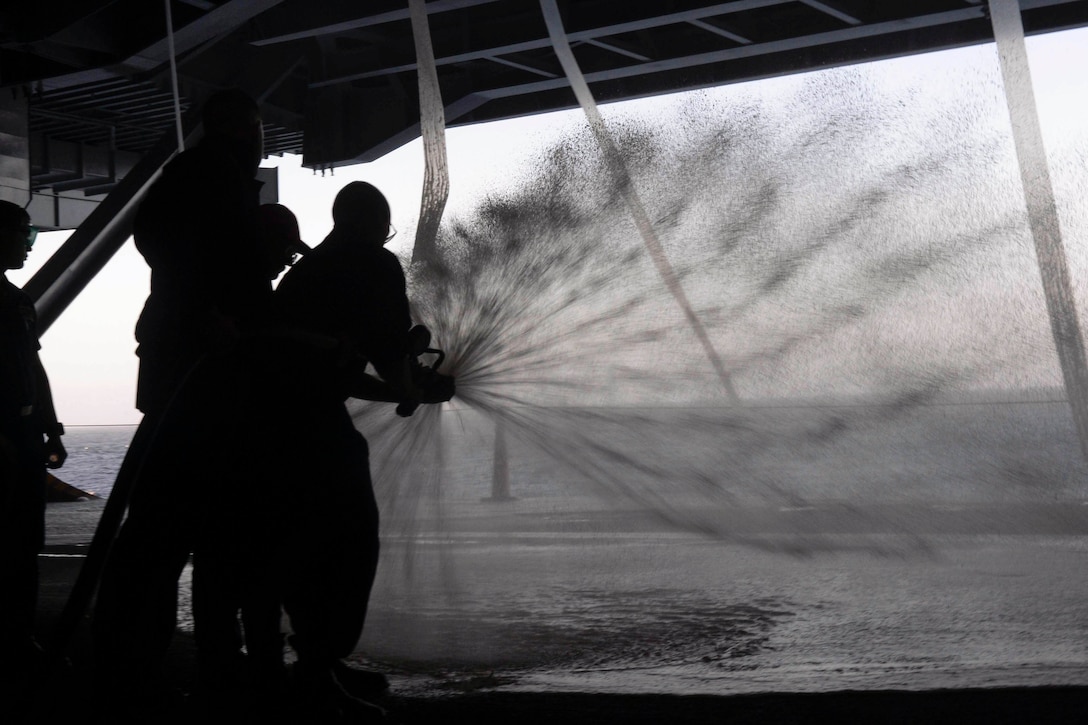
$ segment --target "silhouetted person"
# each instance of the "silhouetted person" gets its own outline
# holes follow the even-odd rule
[[[414,376],[412,326],[403,272],[397,257],[383,247],[390,237],[390,211],[384,196],[372,185],[355,181],[340,192],[333,207],[335,229],[284,276],[274,295],[275,327],[246,340],[230,354],[206,359],[185,387],[184,406],[206,397],[220,402],[221,420],[230,421],[231,435],[221,438],[246,455],[233,457],[220,447],[213,470],[244,485],[223,485],[216,505],[205,507],[198,529],[196,567],[213,560],[227,571],[216,578],[237,583],[246,612],[265,614],[264,622],[246,619],[247,645],[264,682],[273,686],[284,678],[277,614],[280,602],[291,621],[291,643],[299,658],[290,675],[290,689],[306,711],[380,719],[380,712],[359,695],[382,690],[385,678],[347,667],[343,659],[352,653],[361,635],[378,560],[378,512],[371,483],[368,444],[355,428],[344,402],[350,397],[400,403],[443,402],[453,396],[453,378],[435,375],[421,381]],[[365,373],[370,362],[380,377]],[[260,498],[251,495],[259,484]]]
[[[30,298],[7,279],[5,271],[22,268],[37,234],[24,208],[0,199],[0,654],[2,687],[27,684],[25,679],[39,674],[45,658],[34,633],[38,588],[37,558],[44,545],[44,519],[46,499],[46,468],[61,468],[67,455],[61,440],[63,428],[56,418],[49,382],[38,353],[40,347],[36,327],[36,311]]]
[[[215,541],[199,535],[200,528],[209,522],[221,522],[228,532],[238,525],[238,518],[250,516],[254,507],[260,515],[260,505],[251,502],[257,489],[264,491],[267,482],[254,476],[262,458],[277,466],[277,455],[255,431],[261,428],[260,421],[245,422],[251,408],[255,410],[265,397],[277,394],[267,389],[261,370],[269,363],[263,360],[248,362],[243,369],[223,361],[239,360],[237,348],[246,346],[247,338],[240,341],[199,369],[192,384],[181,387],[185,394],[207,402],[195,405],[174,403],[179,412],[167,417],[166,431],[177,439],[174,444],[166,443],[177,451],[177,455],[204,462],[192,472],[215,485],[235,488],[244,504],[240,510],[224,505],[224,499],[234,500],[230,490],[205,502],[211,504],[198,521],[196,543],[200,581],[205,585],[204,595],[225,607],[233,607],[231,614],[242,621],[247,655],[245,664],[236,662],[234,672],[217,672],[217,680],[204,683],[221,692],[248,688],[258,675],[269,680],[280,679],[283,662],[283,640],[280,628],[281,604],[278,593],[264,588],[256,590],[250,582],[249,572],[235,570]],[[281,204],[263,204],[258,211],[258,223],[263,253],[262,262],[266,277],[272,281],[310,249],[301,239],[296,215]],[[212,636],[197,631],[203,645],[228,658],[237,653],[238,643],[231,628],[216,621]],[[214,437],[193,441],[193,429],[217,431]],[[249,338],[269,334],[267,325],[249,333]],[[220,421],[206,421],[208,408],[215,408]],[[230,421],[228,430],[216,428],[224,418]],[[225,446],[230,450],[224,457],[216,453]],[[197,628],[208,626],[206,618],[197,622]],[[234,373],[240,373],[246,380],[234,380]],[[216,375],[226,375],[226,387]],[[244,470],[234,470],[240,461]],[[197,444],[202,450],[191,450]]]
[[[319,422],[308,430],[307,443],[313,453],[301,459],[309,484],[301,491],[309,506],[297,517],[294,540],[287,543],[283,558],[288,564],[284,600],[294,633],[290,641],[299,658],[295,673],[324,687],[357,679],[341,664],[360,640],[378,559],[378,514],[371,481],[367,442],[356,429],[344,404],[348,397],[391,402],[444,402],[454,395],[453,378],[439,375],[425,383],[414,378],[412,324],[404,274],[397,257],[383,246],[392,238],[390,208],[384,196],[372,185],[358,180],[345,186],[337,195],[332,208],[334,227],[330,234],[285,275],[274,294],[275,319],[285,327],[341,341],[334,375],[327,361],[318,356],[319,367],[312,370],[311,391],[295,419]],[[365,374],[368,362],[381,379]]]
[[[378,558],[378,514],[371,483],[367,443],[355,429],[344,403],[348,397],[415,403],[447,401],[453,394],[452,379],[436,375],[422,388],[413,380],[413,340],[403,272],[395,256],[383,248],[391,230],[388,203],[372,185],[355,182],[340,192],[333,209],[335,228],[321,245],[306,253],[276,288],[272,323],[240,336],[232,346],[207,354],[187,376],[163,413],[140,475],[173,495],[144,499],[142,515],[134,511],[118,544],[122,544],[132,521],[154,521],[154,530],[138,529],[140,548],[127,546],[100,596],[99,645],[119,684],[137,688],[160,663],[173,630],[178,576],[189,548],[194,551],[194,576],[216,587],[217,600],[240,605],[249,655],[259,683],[270,696],[289,684],[294,703],[311,715],[380,719],[381,711],[347,692],[374,688],[373,674],[349,669],[343,662],[360,638]],[[279,630],[280,604],[290,617],[298,661],[288,681]],[[365,374],[368,362],[373,364],[381,378]],[[267,277],[275,273],[275,253],[266,268]],[[204,621],[196,619],[198,642]]]
[[[266,311],[271,291],[267,275],[259,262],[263,253],[258,216],[260,183],[254,179],[263,155],[263,130],[257,102],[239,90],[226,90],[211,95],[202,109],[203,137],[198,144],[169,163],[140,206],[133,224],[134,243],[151,268],[151,290],[135,328],[140,364],[136,406],[146,414],[163,409],[191,366],[205,353],[220,348]]]
[[[152,681],[175,628],[177,580],[191,552],[191,525],[195,501],[178,493],[194,482],[179,479],[169,464],[146,460],[147,441],[167,435],[160,428],[161,419],[179,385],[203,356],[227,349],[246,330],[260,323],[268,312],[272,289],[267,250],[262,244],[258,215],[260,182],[254,179],[263,154],[263,135],[259,109],[253,99],[237,89],[213,93],[202,109],[203,137],[198,144],[169,163],[140,206],[133,225],[135,244],[151,268],[151,290],[136,327],[140,365],[136,406],[145,414],[122,468],[122,474],[139,471],[132,480],[128,516],[110,553],[99,589],[93,626],[95,656],[105,685],[115,691],[153,691]],[[201,668],[213,677],[241,665],[241,634],[236,623],[237,602],[215,598],[225,589],[214,583],[207,587],[194,573],[193,594],[194,619],[202,623],[196,640]],[[203,414],[215,416],[214,407]]]

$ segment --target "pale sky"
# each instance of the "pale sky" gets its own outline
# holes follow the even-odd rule
[[[42,357],[51,380],[59,418],[67,425],[132,424],[141,418],[133,403],[137,366],[133,329],[148,290],[149,273],[130,240],[44,336]],[[535,154],[566,133],[584,127],[584,115],[576,110],[448,130],[447,141],[451,186],[446,216],[467,212],[492,190],[501,190],[515,184]],[[377,185],[389,198],[398,235],[390,247],[399,252],[411,243],[419,208],[424,166],[421,144],[418,140],[374,162],[340,169],[323,176],[301,167],[299,157],[268,158],[263,165],[280,168],[279,197],[299,218],[303,239],[311,244],[319,243],[331,227],[330,206],[337,191],[347,182],[361,178]],[[1070,133],[1083,132],[1088,104],[1088,29],[1029,39],[1030,62],[1048,148]],[[935,103],[955,99],[964,64],[997,63],[994,46],[988,45],[889,61],[884,79],[924,85]],[[683,102],[683,94],[602,107],[606,121],[629,114],[653,117]],[[8,278],[21,286],[68,235],[65,231],[41,235],[24,270],[9,272]],[[727,95],[758,87],[762,93],[801,82],[798,76],[716,89],[702,93]]]

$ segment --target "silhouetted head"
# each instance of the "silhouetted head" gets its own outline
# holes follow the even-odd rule
[[[268,275],[272,280],[279,275],[285,267],[293,265],[298,256],[309,251],[310,247],[301,240],[297,219],[287,207],[280,204],[264,204],[259,207],[258,214],[259,231],[263,248],[267,254],[265,261]]]
[[[366,243],[381,246],[391,238],[391,213],[389,205],[383,194],[374,185],[361,181],[355,181],[346,185],[337,195],[333,203],[332,212],[335,228],[349,232]]]
[[[17,269],[22,268],[37,235],[37,229],[30,224],[30,217],[24,208],[14,203],[4,200],[0,200],[0,270]]]
[[[249,153],[248,161],[254,174],[263,157],[263,129],[259,107],[254,99],[239,89],[233,88],[215,92],[207,100],[201,110],[203,128],[205,137],[222,136],[232,138],[245,143]]]

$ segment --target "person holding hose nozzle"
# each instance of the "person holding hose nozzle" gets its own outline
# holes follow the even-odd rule
[[[294,670],[297,683],[319,690],[346,684],[353,674],[338,663],[353,650],[361,635],[378,558],[378,513],[371,483],[367,442],[356,429],[344,404],[347,397],[401,403],[401,415],[416,405],[449,401],[455,393],[454,378],[419,367],[415,356],[429,343],[429,332],[412,324],[404,274],[397,256],[384,247],[393,236],[389,204],[382,193],[370,183],[357,181],[347,184],[335,198],[332,209],[334,227],[328,236],[287,273],[274,294],[273,313],[284,328],[302,330],[341,341],[342,379],[326,373],[314,387],[327,387],[326,392],[308,395],[297,421],[320,421],[312,427],[314,450],[323,454],[309,457],[315,479],[327,481],[333,491],[321,493],[308,517],[298,527],[297,543],[288,550],[289,575],[283,603],[295,632],[290,641],[299,658]],[[380,379],[364,372],[370,362]]]
[[[213,710],[241,699],[269,717],[292,713],[305,722],[383,722],[385,711],[368,701],[388,688],[383,676],[351,668],[344,661],[360,639],[378,560],[378,512],[371,481],[367,441],[356,430],[345,403],[351,397],[411,405],[449,401],[454,394],[454,379],[418,365],[416,356],[430,334],[412,325],[403,270],[396,256],[383,247],[390,238],[390,209],[383,195],[370,184],[355,181],[340,191],[333,205],[334,229],[321,244],[307,250],[276,286],[266,322],[241,333],[232,345],[206,355],[189,373],[163,412],[140,473],[175,491],[188,484],[201,486],[181,513],[178,506],[162,506],[157,517],[168,538],[192,543],[194,574],[218,590],[205,592],[213,599],[236,602],[242,613],[247,669],[253,680],[235,692],[208,691]],[[290,619],[297,662],[287,670],[280,631],[280,607]],[[270,275],[280,266],[284,244],[271,239],[263,266]],[[162,608],[176,604],[176,587],[169,595]],[[204,620],[195,620],[198,641]],[[132,635],[148,636],[145,624]]]
[[[384,245],[390,238],[390,209],[383,195],[370,184],[355,181],[340,192],[333,205],[334,229],[321,244],[305,252],[272,293],[266,318],[240,331],[233,343],[207,353],[188,373],[161,413],[141,463],[140,478],[156,481],[155,533],[141,562],[165,553],[193,551],[194,578],[205,582],[206,601],[227,601],[243,613],[246,680],[237,694],[267,715],[290,711],[309,722],[382,722],[385,711],[366,701],[388,688],[382,675],[349,668],[344,661],[360,637],[378,560],[378,513],[370,476],[368,444],[355,428],[344,402],[351,397],[413,405],[448,401],[454,394],[453,378],[417,366],[418,344],[430,334],[412,326],[403,269]],[[156,575],[163,585],[147,592],[135,586],[100,589],[96,617],[98,641],[114,659],[102,658],[116,690],[104,707],[155,721],[164,704],[141,696],[146,681],[153,688],[171,633],[150,618],[102,619],[104,592],[112,597],[107,614],[149,607],[172,615],[176,605],[179,567]],[[268,238],[265,251],[254,251],[255,266],[267,280],[282,266],[284,245]],[[290,617],[297,662],[291,670],[284,668],[279,607]],[[204,630],[208,619],[195,617],[197,643],[222,639],[218,618],[211,632]],[[236,694],[214,687],[206,692],[214,709]],[[115,566],[115,573],[147,577],[137,566]],[[196,484],[200,490],[171,497]],[[378,375],[366,374],[370,363]]]
[[[425,327],[412,326],[404,274],[397,257],[383,246],[391,238],[390,207],[379,190],[366,182],[352,182],[339,192],[332,207],[334,230],[287,271],[273,295],[272,322],[266,332],[250,337],[227,358],[209,360],[190,382],[186,402],[197,410],[216,407],[214,439],[201,446],[219,451],[212,467],[229,485],[219,486],[215,506],[205,506],[197,528],[196,561],[222,568],[213,579],[235,581],[246,611],[265,614],[264,621],[246,621],[246,646],[259,680],[258,692],[289,692],[296,707],[325,721],[382,722],[384,711],[367,701],[388,687],[381,675],[351,668],[344,661],[360,640],[379,555],[378,512],[372,485],[367,442],[356,429],[345,404],[349,397],[401,404],[402,415],[419,404],[448,402],[455,393],[454,379],[418,365],[415,358],[430,341]],[[284,668],[278,613],[280,604],[290,619],[292,633],[289,642],[299,658],[289,671]],[[196,436],[208,436],[208,423],[186,426]],[[369,363],[378,375],[367,374]]]

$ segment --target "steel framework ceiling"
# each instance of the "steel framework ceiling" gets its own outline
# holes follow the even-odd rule
[[[127,238],[132,212],[156,172],[177,148],[170,48],[176,61],[180,107],[186,134],[195,130],[195,111],[211,91],[239,86],[261,101],[269,154],[301,154],[304,166],[322,169],[370,161],[419,136],[419,101],[415,51],[407,0],[168,0],[135,0],[38,0],[0,8],[0,147],[0,183],[31,194],[34,221],[52,215],[44,227],[77,229],[25,287],[37,304],[44,331]],[[993,41],[988,2],[971,0],[558,0],[557,6],[576,59],[598,102],[618,101]],[[447,125],[463,125],[576,107],[577,103],[550,40],[539,0],[429,0],[426,4]],[[1088,25],[1088,0],[1018,0],[1026,35]],[[63,213],[82,203],[84,209],[66,221]]]
[[[417,137],[419,109],[414,48],[405,0],[173,0],[171,7],[183,110],[196,105],[215,88],[238,85],[259,97],[265,110],[268,154],[301,154],[306,167],[328,168],[371,160]],[[985,3],[978,0],[662,0],[569,0],[558,3],[575,53],[598,101],[609,102],[990,41],[992,34]],[[147,0],[37,0],[0,11],[0,86],[28,96],[32,186],[103,193],[174,124],[164,3]],[[574,107],[576,102],[552,49],[537,0],[430,0],[428,10],[448,125],[468,124]],[[1088,25],[1086,0],[1021,0],[1025,29],[1028,34]],[[108,175],[85,161],[96,154],[109,156],[114,173]]]

